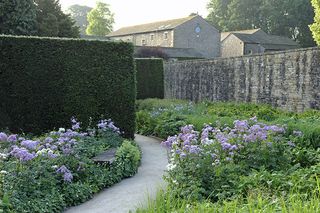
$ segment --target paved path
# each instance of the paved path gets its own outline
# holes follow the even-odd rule
[[[166,185],[162,179],[167,163],[167,154],[165,149],[160,146],[160,140],[139,135],[136,135],[135,140],[141,147],[143,153],[142,158],[142,162],[137,174],[133,177],[123,180],[119,183],[111,187],[104,190],[95,196],[93,199],[78,206],[69,209],[64,213],[128,213],[130,210],[134,212],[136,208],[146,204],[148,198],[154,198],[158,189]]]

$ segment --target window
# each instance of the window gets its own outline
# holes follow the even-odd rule
[[[146,40],[144,38],[142,41],[142,46],[146,46]]]
[[[164,35],[164,39],[167,40],[168,38],[168,32],[165,32]]]
[[[150,39],[152,42],[154,39],[154,34],[151,34]]]

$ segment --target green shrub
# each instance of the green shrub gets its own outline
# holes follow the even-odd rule
[[[121,147],[117,150],[116,155],[116,160],[120,162],[118,166],[122,167],[123,175],[125,177],[130,177],[134,175],[137,171],[137,169],[140,163],[141,155],[141,154],[137,146],[133,145],[133,143],[129,141],[125,140],[127,141],[124,141]]]
[[[137,99],[156,98],[160,98],[161,100],[164,96],[164,75],[163,60],[158,58],[153,58],[151,59],[135,59],[137,72]]]
[[[136,95],[134,62],[132,57],[133,49],[132,44],[122,43],[66,39],[56,39],[29,37],[0,36],[0,95],[1,99],[0,106],[0,130],[8,127],[13,132],[24,131],[38,134],[64,125],[70,117],[75,116],[86,126],[90,116],[96,122],[101,116],[111,118],[124,133],[125,137],[133,137],[135,129],[135,117],[134,108]]]

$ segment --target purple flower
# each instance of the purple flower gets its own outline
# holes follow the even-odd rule
[[[49,143],[49,144],[53,142],[55,140],[50,137],[47,137],[44,141],[45,143]]]
[[[189,153],[194,154],[199,154],[202,150],[199,146],[195,145],[191,145],[189,148]]]
[[[70,172],[66,166],[64,165],[63,165],[55,171],[58,173],[61,174],[68,172]]]
[[[10,135],[7,139],[7,141],[13,143],[13,142],[17,142],[18,140],[17,135]]]
[[[160,144],[162,145],[169,149],[171,149],[173,144],[176,143],[177,143],[177,136],[169,136],[166,141],[164,141]]]
[[[64,165],[62,166],[56,170],[56,173],[61,174],[63,174],[64,180],[66,182],[72,182],[73,176],[69,169]]]
[[[80,122],[77,121],[75,117],[72,117],[71,120],[72,126],[72,130],[79,130],[80,128]]]
[[[104,130],[104,131],[108,129],[112,130],[112,131],[117,133],[120,134],[120,129],[115,126],[113,122],[109,119],[110,120],[103,120],[99,121],[98,125],[97,125],[99,129]]]
[[[7,142],[8,137],[7,136],[5,133],[1,132],[0,133],[0,142]]]
[[[16,146],[15,145],[10,153],[10,154],[16,158],[17,158],[21,161],[29,161],[35,158],[36,156],[36,154],[34,153],[30,153],[27,149],[23,148],[20,148]]]
[[[248,130],[248,124],[246,120],[242,121],[237,120],[235,121],[234,122],[234,128],[240,132],[244,132]]]
[[[288,145],[292,147],[293,147],[297,146],[291,141],[288,141]]]
[[[70,182],[68,183],[72,182],[73,178],[73,176],[71,172],[66,172],[68,173],[64,173],[63,178],[64,176],[64,181],[66,182]]]
[[[35,150],[39,143],[38,141],[29,140],[25,140],[21,142],[21,145],[28,149],[33,150]]]
[[[58,157],[58,155],[53,153],[53,151],[48,151],[48,157],[53,159]]]
[[[283,127],[275,126],[277,125],[273,125],[271,126],[266,126],[265,125],[264,130],[269,131],[275,133],[284,133],[285,131]]]

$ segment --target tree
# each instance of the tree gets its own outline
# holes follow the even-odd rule
[[[310,28],[312,32],[313,37],[317,44],[320,45],[320,1],[318,0],[311,0],[311,2],[315,12],[314,22],[311,26],[310,24]]]
[[[33,0],[0,0],[0,34],[24,35],[32,35],[36,33],[36,20],[35,22],[36,14],[36,9]]]
[[[260,28],[270,34],[286,36],[295,40],[303,47],[314,46],[311,33],[307,26],[312,23],[313,13],[310,0],[230,0],[211,0],[207,6],[209,13],[207,20],[220,29],[224,31],[229,31],[249,29]]]
[[[37,6],[37,17],[36,15],[38,33],[36,33],[40,36],[57,37],[79,37],[79,28],[75,25],[75,21],[71,17],[71,16],[63,13],[60,5],[58,0],[34,0]]]
[[[68,9],[68,13],[70,13],[71,17],[76,21],[76,25],[80,28],[80,33],[84,35],[85,33],[86,35],[86,30],[88,25],[87,16],[88,14],[93,8],[86,6],[78,5],[77,4],[70,6]]]
[[[89,24],[86,31],[88,35],[93,35],[104,36],[111,32],[113,29],[114,19],[114,15],[109,8],[109,5],[101,2],[97,2],[97,4],[95,8],[91,10],[88,14],[88,20]]]

